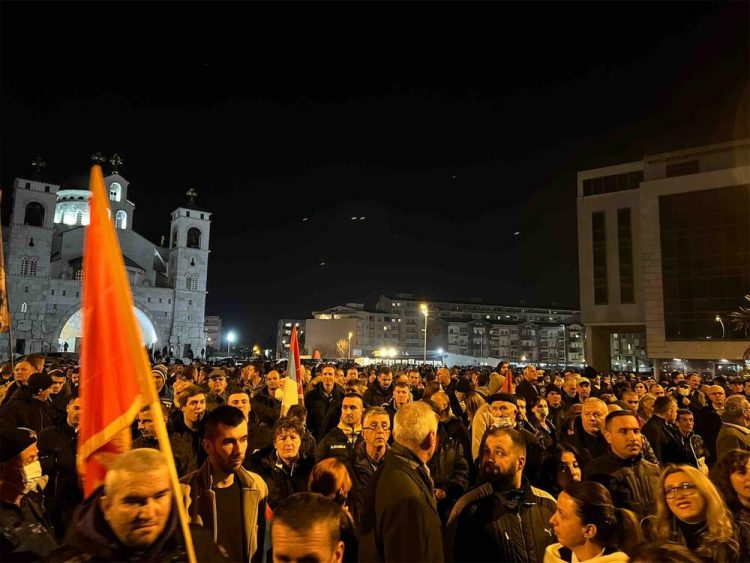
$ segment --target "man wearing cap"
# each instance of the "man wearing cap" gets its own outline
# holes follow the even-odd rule
[[[561,437],[561,431],[563,424],[564,405],[562,399],[562,392],[560,388],[553,384],[551,384],[546,387],[546,398],[549,410],[549,414],[547,418],[552,424],[556,430],[558,441]]]
[[[49,398],[54,381],[46,372],[32,374],[25,388],[19,390],[8,405],[3,410],[0,414],[0,418],[11,427],[27,427],[37,433],[46,427],[54,424],[54,412]]]
[[[578,397],[580,403],[582,403],[590,397],[592,392],[591,381],[586,377],[582,377],[578,380],[576,388]]]
[[[52,526],[47,519],[43,509],[28,495],[33,491],[37,491],[46,484],[38,457],[37,438],[36,433],[27,428],[3,427],[0,431],[2,435],[0,442],[0,554],[4,561],[37,561],[45,558],[56,545]]]
[[[157,364],[152,367],[152,373],[159,398],[167,407],[171,407],[174,399],[173,396],[172,389],[168,386],[166,384],[168,369],[164,364]]]
[[[207,403],[207,410],[210,411],[219,406],[226,404],[228,396],[227,391],[227,381],[226,372],[220,368],[215,368],[209,372],[208,379],[208,386],[209,392],[206,397]]]

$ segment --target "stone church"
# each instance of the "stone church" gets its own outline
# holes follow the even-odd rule
[[[42,161],[35,160],[36,173],[14,179],[10,225],[3,228],[4,252],[9,305],[12,319],[12,347],[15,354],[27,354],[37,352],[79,352],[82,334],[81,285],[84,237],[89,219],[89,202],[88,175],[71,178],[59,185],[48,181],[41,175]],[[153,243],[132,229],[135,205],[128,197],[129,182],[117,170],[122,161],[114,155],[111,168],[105,168],[105,185],[108,191],[112,218],[117,231],[144,343],[155,352],[181,358],[200,357],[205,350],[204,322],[211,213],[196,203],[196,191],[188,190],[186,201],[171,211],[169,245]],[[6,333],[0,335],[0,357],[6,357],[9,348]],[[11,204],[6,194],[2,205]]]

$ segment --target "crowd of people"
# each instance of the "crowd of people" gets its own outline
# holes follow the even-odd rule
[[[3,368],[0,386],[0,561],[185,561],[188,549],[177,518],[177,503],[185,504],[197,561],[396,561],[595,562],[750,562],[750,380],[710,378],[697,373],[673,373],[657,380],[648,375],[599,373],[594,369],[548,373],[531,365],[515,371],[504,361],[495,370],[420,366],[369,366],[322,364],[303,370],[304,399],[288,408],[282,402],[285,367],[257,361],[237,367],[204,365],[200,361],[153,364],[152,371],[162,408],[142,408],[132,426],[132,450],[109,461],[105,483],[85,499],[76,467],[77,429],[82,414],[77,365],[46,364],[44,356],[31,355]],[[155,416],[166,421],[174,465],[180,478],[182,498],[174,498],[166,459],[155,436]]]

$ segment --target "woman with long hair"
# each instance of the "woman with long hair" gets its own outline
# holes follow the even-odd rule
[[[705,562],[718,563],[734,562],[746,560],[747,553],[743,553],[738,538],[738,531],[731,514],[720,493],[711,481],[696,468],[686,465],[669,465],[662,471],[656,496],[656,514],[643,520],[651,540],[684,545]]]
[[[547,546],[543,563],[581,562],[602,563],[628,563],[627,552],[642,541],[641,528],[636,516],[631,511],[614,507],[610,493],[600,483],[583,481],[570,484],[558,497],[557,509],[550,520],[559,543]]]
[[[556,497],[565,489],[574,483],[582,481],[582,473],[579,454],[575,448],[565,443],[559,443],[546,450],[540,466],[539,477],[539,487]]]
[[[723,495],[729,509],[734,516],[735,522],[738,526],[746,526],[750,529],[750,451],[734,449],[722,456],[711,470],[711,479]]]
[[[466,409],[465,413],[467,417],[469,430],[470,430],[474,416],[480,407],[486,404],[486,402],[482,396],[476,391],[469,392],[464,399]]]

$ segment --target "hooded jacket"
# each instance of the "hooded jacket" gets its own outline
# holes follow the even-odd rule
[[[117,561],[150,562],[169,562],[188,561],[179,524],[179,520],[174,503],[162,533],[151,546],[144,550],[136,551],[122,544],[116,537],[104,518],[99,502],[105,490],[103,486],[98,489],[76,509],[63,544],[53,552],[48,560],[52,563],[107,562]],[[211,539],[209,532],[202,527],[190,525],[190,530],[196,554],[197,561],[225,561],[226,557]]]
[[[241,489],[241,503],[245,538],[247,542],[247,561],[262,561],[265,554],[264,544],[265,532],[266,505],[268,494],[268,488],[261,477],[240,467],[234,474],[239,481]],[[184,497],[189,498],[188,512],[192,523],[201,525],[212,533],[213,541],[216,542],[218,538],[216,497],[213,491],[213,478],[211,473],[210,462],[206,460],[201,468],[181,479]]]

